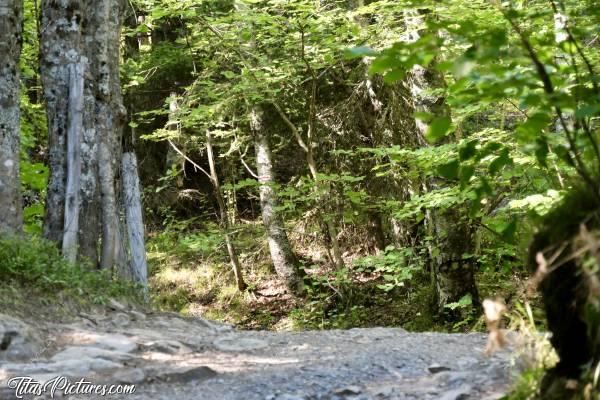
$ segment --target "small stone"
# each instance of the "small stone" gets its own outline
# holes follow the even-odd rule
[[[472,387],[468,385],[464,385],[457,389],[451,390],[444,393],[439,398],[439,400],[467,400],[470,396],[470,392],[472,391]]]
[[[144,350],[174,355],[175,354],[185,354],[190,353],[193,351],[188,347],[179,342],[172,340],[159,340],[151,342],[145,343],[143,345]]]
[[[355,395],[359,394],[363,391],[360,387],[356,386],[349,386],[342,388],[334,390],[334,394],[339,395]]]
[[[440,372],[447,371],[451,370],[451,368],[439,365],[440,364],[433,364],[428,367],[427,368],[427,369],[430,373],[435,374]]]
[[[100,348],[117,351],[125,353],[130,353],[136,351],[139,345],[127,337],[123,335],[117,334],[108,334],[106,335],[100,335],[95,338],[93,342],[93,345]]]
[[[214,370],[210,368],[205,366],[193,368],[192,369],[171,371],[165,371],[165,373],[160,374],[156,377],[162,380],[172,383],[174,382],[181,383],[210,379],[218,375]]]
[[[127,309],[127,307],[121,303],[114,299],[110,299],[108,302],[108,305],[111,309],[119,311],[126,311]]]
[[[140,312],[133,310],[129,311],[129,313],[133,318],[135,320],[141,321],[146,319],[146,315]]]
[[[249,351],[256,350],[268,347],[268,342],[259,339],[249,338],[245,338],[235,335],[237,336],[230,336],[215,340],[213,344],[215,348],[221,351],[232,352],[236,352]]]

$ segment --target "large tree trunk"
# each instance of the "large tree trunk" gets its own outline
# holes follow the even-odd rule
[[[96,56],[92,64],[92,68],[96,82],[96,116],[95,121],[98,140],[98,163],[99,185],[101,198],[102,234],[102,247],[100,264],[101,268],[115,268],[119,274],[126,277],[129,275],[122,247],[122,239],[119,222],[117,191],[115,186],[116,170],[121,164],[121,153],[120,140],[126,113],[123,105],[119,78],[120,38],[122,11],[122,2],[118,0],[106,0],[98,2],[94,2],[94,6],[90,6],[90,22],[96,28],[93,38],[96,43]]]
[[[41,7],[42,30],[40,46],[41,63],[40,67],[45,99],[48,124],[49,156],[49,178],[46,202],[46,213],[44,227],[44,236],[58,244],[62,244],[64,225],[64,218],[67,172],[66,153],[67,133],[69,129],[69,86],[71,65],[87,62],[81,50],[82,46],[82,25],[84,14],[81,0],[70,0],[58,2],[51,0],[42,0]]]
[[[435,290],[435,303],[438,311],[442,313],[446,310],[445,306],[452,302],[456,302],[466,295],[470,295],[474,305],[479,302],[478,294],[474,276],[474,265],[468,260],[463,260],[462,255],[471,251],[473,242],[471,228],[466,215],[466,211],[459,207],[454,207],[447,210],[431,210],[428,214],[428,222],[434,238],[434,248],[432,252],[432,263],[431,267]],[[427,68],[417,65],[413,68],[408,78],[408,82],[416,111],[426,112],[435,117],[449,116],[450,111],[445,102],[445,98],[432,93],[432,90],[446,87],[443,75],[435,69],[435,63],[431,63]],[[409,41],[416,41],[422,36],[424,23],[424,12],[421,10],[407,11],[405,15]],[[419,135],[424,136],[428,128],[428,123],[417,119],[416,125]],[[428,190],[434,190],[440,186],[438,181],[432,179],[427,182]]]
[[[277,208],[278,199],[274,189],[274,178],[272,156],[268,135],[263,124],[263,111],[255,106],[251,112],[251,126],[254,138],[258,179],[260,184],[260,200],[263,223],[266,231],[271,258],[277,274],[292,292],[300,294],[303,290],[303,282],[297,258],[288,239],[283,220]]]
[[[22,226],[22,205],[20,188],[19,167],[20,158],[19,149],[20,128],[19,63],[21,51],[23,14],[22,5],[22,0],[0,0],[0,53],[3,58],[0,62],[0,233],[15,233],[20,231]]]
[[[126,114],[122,101],[119,74],[121,22],[124,4],[121,0],[71,0],[60,2],[43,0],[42,7],[41,70],[46,101],[49,131],[49,161],[50,171],[44,236],[62,245],[65,256],[73,261],[77,256],[91,260],[93,264],[97,264],[99,243],[101,248],[100,267],[114,268],[121,277],[131,278],[131,271],[126,262],[126,254],[120,222],[117,182],[121,165],[121,134]],[[74,67],[85,71],[73,74]],[[77,218],[81,223],[77,229]]]

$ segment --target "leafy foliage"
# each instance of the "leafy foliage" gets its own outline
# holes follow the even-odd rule
[[[109,298],[124,297],[140,301],[142,297],[141,290],[127,283],[112,280],[109,274],[91,270],[89,266],[82,264],[73,265],[64,260],[55,245],[37,237],[32,236],[25,239],[6,237],[0,238],[0,257],[3,261],[0,266],[0,277],[3,284],[27,287],[31,290],[36,290],[48,297],[63,295],[71,298],[99,304],[106,302]]]

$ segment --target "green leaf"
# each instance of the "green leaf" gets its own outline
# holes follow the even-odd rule
[[[458,300],[458,302],[449,303],[445,305],[445,307],[454,310],[458,308],[463,308],[468,307],[472,305],[472,298],[471,294],[466,294]]]
[[[404,78],[405,74],[404,70],[400,69],[393,69],[384,75],[384,82],[390,84],[401,80]]]
[[[575,117],[579,119],[595,116],[597,116],[600,112],[600,104],[587,104],[575,110]]]
[[[446,136],[450,128],[451,124],[451,119],[448,117],[438,117],[433,120],[429,126],[425,134],[425,138],[431,143],[433,143],[445,136]]]
[[[512,219],[509,223],[502,227],[499,232],[503,238],[507,241],[512,242],[514,239],[517,227],[517,224],[516,219]]]
[[[460,165],[459,161],[455,159],[445,164],[440,165],[438,168],[438,173],[443,177],[447,179],[456,179],[458,175]]]
[[[350,48],[345,50],[344,52],[344,56],[346,59],[350,59],[361,58],[367,56],[377,56],[379,53],[369,47],[365,46],[357,46],[359,47]]]
[[[529,117],[524,123],[520,125],[517,129],[518,138],[524,143],[531,142],[535,141],[538,135],[549,125],[551,121],[551,116],[544,112],[536,112]]]
[[[494,159],[490,164],[488,169],[489,169],[490,174],[494,175],[496,174],[505,166],[512,163],[512,159],[510,157],[508,149],[504,148],[501,152],[499,156]]]
[[[464,189],[469,182],[474,173],[475,170],[473,166],[469,165],[462,165],[460,169],[460,181],[461,189]]]
[[[478,142],[474,140],[466,143],[462,146],[460,147],[459,152],[459,157],[461,161],[464,161],[469,159],[473,157],[476,153],[476,147]]]

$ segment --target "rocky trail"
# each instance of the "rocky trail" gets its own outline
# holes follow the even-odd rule
[[[135,393],[106,395],[82,394],[75,395],[48,390],[38,397],[24,394],[25,399],[41,398],[98,399],[167,400],[298,400],[437,399],[442,400],[501,399],[508,389],[513,371],[511,351],[505,350],[488,357],[482,353],[487,340],[484,334],[410,333],[401,329],[381,328],[334,331],[288,332],[238,331],[229,326],[200,319],[185,318],[170,313],[145,313],[117,304],[114,311],[91,315],[81,314],[68,324],[22,320],[0,313],[0,400],[18,399],[15,387],[9,387],[8,382],[13,377],[30,377],[39,382],[46,382],[60,375],[74,382],[82,378],[94,384],[114,385],[118,384],[135,385]]]

